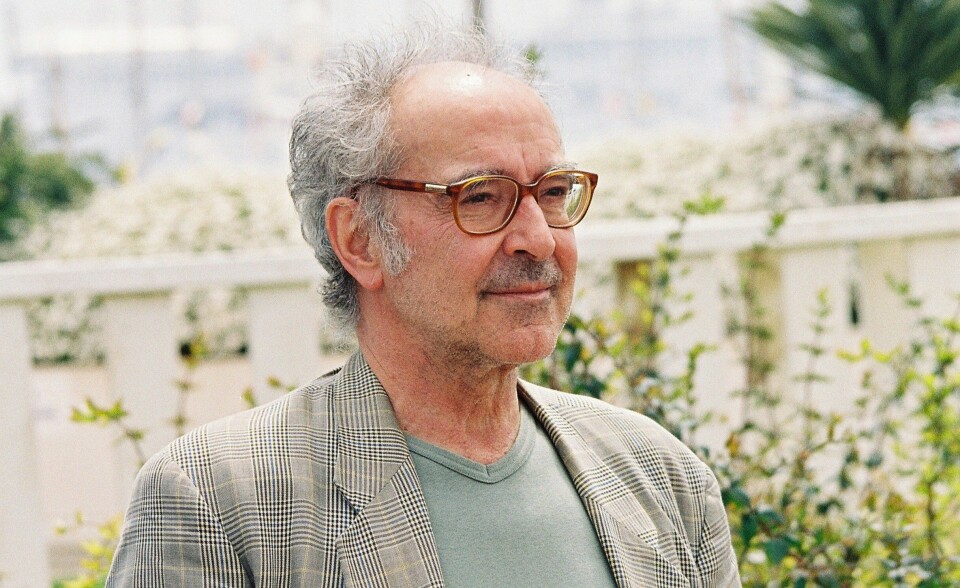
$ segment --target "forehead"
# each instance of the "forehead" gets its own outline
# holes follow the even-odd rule
[[[511,171],[511,166],[548,167],[563,158],[562,143],[552,114],[540,96],[527,83],[506,74],[471,64],[452,62],[419,67],[397,86],[392,95],[391,132],[401,151],[405,168],[424,168],[440,166],[468,168],[503,168],[504,173]]]

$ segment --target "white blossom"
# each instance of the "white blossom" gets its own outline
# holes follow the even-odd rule
[[[303,243],[296,214],[281,174],[272,175],[199,169],[173,176],[164,176],[99,190],[84,209],[59,212],[29,235],[24,246],[34,259],[70,259],[250,249]],[[34,356],[41,361],[97,361],[105,354],[100,336],[102,324],[98,299],[79,295],[36,301],[29,307]],[[182,343],[202,337],[209,352],[216,355],[237,352],[246,342],[243,293],[227,288],[177,290],[171,298],[181,318],[177,334]]]
[[[955,161],[949,152],[927,148],[877,118],[864,116],[859,118],[794,122],[717,138],[664,136],[606,146],[586,158],[585,166],[600,173],[600,184],[589,214],[606,217],[645,216],[677,212],[684,201],[698,200],[704,193],[725,198],[727,210],[781,209],[836,205],[896,198],[898,178],[903,183],[899,195],[917,199],[952,195]]]

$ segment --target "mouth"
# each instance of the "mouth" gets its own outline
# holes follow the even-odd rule
[[[528,283],[485,292],[483,297],[495,297],[501,299],[532,302],[545,300],[551,297],[553,292],[553,286],[545,283]]]
[[[496,300],[507,302],[534,304],[542,304],[554,298],[558,289],[563,282],[563,274],[555,261],[536,262],[522,258],[508,259],[503,265],[492,270],[489,274],[479,285],[480,299]]]

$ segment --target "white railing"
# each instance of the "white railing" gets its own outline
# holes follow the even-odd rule
[[[50,528],[43,502],[49,491],[39,481],[45,464],[38,460],[35,411],[39,370],[33,366],[27,333],[26,305],[31,300],[74,292],[96,294],[104,299],[107,395],[124,399],[132,425],[149,431],[143,445],[148,452],[160,448],[172,435],[167,419],[176,411],[177,396],[174,383],[180,372],[170,293],[181,287],[228,284],[248,290],[248,361],[244,366],[247,384],[262,388],[271,375],[285,382],[304,382],[318,374],[319,334],[311,317],[320,311],[314,287],[322,271],[305,248],[287,250],[87,261],[11,263],[0,265],[0,441],[5,479],[0,485],[0,563],[6,586],[48,586]],[[698,341],[716,345],[718,350],[704,357],[697,378],[698,401],[704,410],[718,410],[735,418],[729,393],[742,387],[743,372],[725,327],[729,304],[719,292],[738,282],[738,257],[757,243],[767,243],[772,251],[770,267],[760,283],[760,293],[773,314],[783,381],[805,370],[806,355],[798,347],[810,339],[809,322],[818,291],[825,291],[834,307],[823,344],[830,349],[852,346],[864,336],[885,347],[904,340],[913,322],[885,281],[887,274],[910,282],[916,294],[924,298],[927,312],[944,315],[952,312],[960,285],[960,199],[794,211],[772,241],[765,238],[770,216],[764,213],[727,214],[691,219],[683,231],[681,265],[689,269],[678,278],[677,290],[694,292],[693,318],[668,334],[679,349]],[[612,278],[616,264],[651,259],[677,223],[672,219],[588,221],[577,229],[582,269],[577,311],[587,313],[617,305],[617,287]],[[813,389],[814,400],[824,407],[849,405],[854,376],[837,360],[826,356],[817,370],[833,378]],[[119,510],[128,495],[135,460],[121,448],[108,461],[115,463],[108,501]],[[851,304],[856,304],[858,321],[850,320]]]

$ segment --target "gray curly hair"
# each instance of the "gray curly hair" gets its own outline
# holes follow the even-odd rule
[[[333,250],[325,225],[325,209],[332,198],[351,195],[359,201],[360,220],[383,255],[385,271],[396,276],[412,256],[392,221],[394,199],[385,197],[384,190],[366,182],[371,179],[393,174],[399,166],[402,156],[390,133],[390,98],[393,88],[417,66],[448,61],[467,62],[513,75],[534,87],[537,75],[530,61],[495,44],[484,34],[470,27],[459,29],[434,22],[418,24],[369,41],[346,44],[339,56],[324,63],[317,73],[316,91],[306,99],[293,121],[289,148],[291,169],[288,186],[301,221],[302,234],[328,275],[321,291],[323,301],[342,326],[355,327],[359,316],[355,281],[342,265]]]

